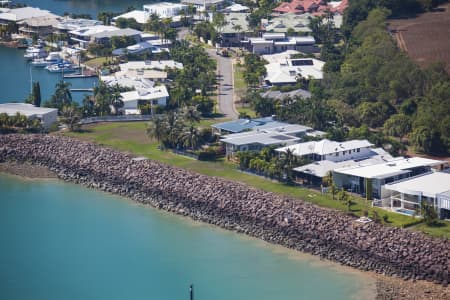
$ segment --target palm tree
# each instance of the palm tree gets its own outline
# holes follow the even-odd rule
[[[187,130],[185,130],[182,136],[181,140],[184,147],[193,149],[194,150],[197,148],[200,142],[199,132],[198,132],[197,128],[191,125]]]
[[[114,108],[115,114],[118,115],[119,111],[119,109],[123,107],[124,106],[124,102],[122,100],[123,98],[118,89],[116,89],[112,95],[111,100],[111,104]]]
[[[153,138],[159,141],[162,141],[167,138],[168,133],[167,130],[167,126],[166,117],[164,116],[158,116],[153,119],[153,121],[148,123],[147,126],[146,131],[147,135],[151,138]]]
[[[191,124],[199,122],[201,118],[200,119],[200,114],[197,109],[197,108],[193,106],[188,106],[190,107],[185,107],[183,110],[183,118]]]
[[[292,169],[297,166],[298,161],[297,157],[293,154],[293,152],[289,147],[286,152],[284,154],[282,160],[282,164],[284,172],[286,176],[286,180],[289,182],[293,182],[293,178]]]
[[[56,84],[55,88],[55,92],[52,96],[50,102],[50,106],[53,107],[58,108],[58,110],[61,110],[63,106],[70,106],[72,103],[72,96],[70,90],[71,83],[61,80]]]

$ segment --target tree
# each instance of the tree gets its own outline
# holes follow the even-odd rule
[[[112,93],[111,98],[111,105],[113,106],[115,114],[118,115],[119,113],[119,109],[123,107],[124,105],[123,101],[122,100],[123,98],[117,87],[115,91]]]
[[[425,222],[428,226],[432,226],[436,224],[438,220],[438,215],[436,209],[430,204],[426,201],[424,199],[421,203],[421,213],[423,217]]]
[[[427,153],[433,153],[439,146],[439,137],[437,132],[433,128],[429,128],[424,126],[419,126],[414,129],[410,135],[410,142],[414,145],[417,150]]]
[[[40,86],[39,82],[33,82],[32,88],[32,92],[26,101],[26,103],[28,103],[32,104],[37,107],[40,107],[41,103],[41,97]]]
[[[397,115],[392,115],[384,124],[383,129],[384,133],[388,135],[397,137],[401,138],[411,131],[412,122],[411,121],[410,117],[407,116],[402,114],[395,114]]]
[[[166,120],[164,116],[156,116],[152,121],[147,124],[146,132],[149,137],[156,140],[161,141],[166,138],[167,138],[167,133]]]
[[[56,84],[55,88],[55,92],[51,97],[50,101],[46,103],[46,106],[56,108],[60,111],[65,106],[71,106],[72,102],[72,96],[70,90],[71,83],[61,80]]]
[[[276,111],[275,100],[270,98],[263,97],[257,92],[253,93],[251,93],[252,105],[257,114],[261,117],[265,117],[274,115]]]
[[[70,131],[78,130],[80,126],[79,122],[81,118],[80,114],[76,106],[77,105],[66,105],[62,107],[61,114],[61,122],[67,125]]]
[[[184,147],[193,149],[194,150],[197,148],[200,142],[200,138],[198,130],[193,126],[192,125],[187,128],[184,131],[181,138],[182,139],[182,143]]]
[[[199,122],[201,118],[200,119],[200,115],[196,108],[196,107],[191,106],[189,107],[185,107],[183,110],[183,118],[191,124]]]

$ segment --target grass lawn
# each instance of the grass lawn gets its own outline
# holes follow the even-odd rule
[[[236,108],[237,112],[241,114],[245,114],[251,117],[251,118],[255,118],[256,117],[256,113],[252,108],[243,106],[240,100],[246,94],[247,90],[247,84],[246,84],[243,76],[244,68],[237,64],[233,64],[234,70],[234,77],[233,75],[234,83],[235,98],[236,104]]]
[[[83,63],[86,65],[93,68],[99,68],[103,67],[103,64],[112,59],[109,57],[98,57],[93,59],[92,59],[85,62]]]
[[[258,176],[249,174],[239,171],[233,163],[223,160],[212,162],[206,162],[175,154],[169,151],[162,151],[158,149],[159,142],[149,139],[145,133],[146,122],[119,122],[117,123],[102,123],[83,127],[84,131],[77,133],[68,132],[63,135],[75,137],[130,152],[138,156],[142,156],[210,176],[216,176],[238,181],[263,190],[289,196],[307,201],[324,207],[346,211],[345,204],[337,200],[333,200],[330,194],[322,194],[318,191],[287,185]],[[390,212],[377,208],[372,208],[369,201],[359,197],[353,197],[353,204],[350,208],[352,214],[361,216],[365,210],[369,212],[369,216],[373,216],[373,211],[377,212],[380,217],[387,216],[387,225],[401,227],[408,227],[414,230],[419,230],[440,237],[450,238],[450,222],[442,222],[442,226],[430,227],[422,223],[416,224],[417,220],[412,217]],[[200,126],[208,126],[214,123],[224,121],[224,119],[204,119],[200,122]]]

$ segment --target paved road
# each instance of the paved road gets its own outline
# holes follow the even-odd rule
[[[208,54],[217,61],[218,67],[218,75],[219,85],[218,89],[219,95],[219,110],[227,117],[233,119],[238,119],[238,114],[235,109],[234,105],[233,96],[234,92],[233,83],[233,77],[232,59],[228,57],[223,57],[216,54],[215,49],[207,49]]]

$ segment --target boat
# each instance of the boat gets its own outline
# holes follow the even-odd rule
[[[54,64],[47,66],[46,69],[50,72],[55,73],[60,72],[64,72],[68,73],[69,72],[74,72],[78,70],[79,68],[79,67],[75,65],[68,62],[61,62],[63,63]]]
[[[39,59],[34,59],[31,63],[32,66],[37,67],[45,67],[50,65],[57,64],[62,62],[62,60],[61,58],[52,60],[47,60],[47,58],[37,58]]]
[[[24,57],[25,58],[29,60],[40,58],[44,58],[47,56],[47,52],[41,47],[31,46],[33,47],[28,47],[25,52]]]
[[[45,60],[50,62],[55,61],[55,63],[60,62],[62,59],[60,53],[61,52],[50,52],[46,58],[45,59]]]

